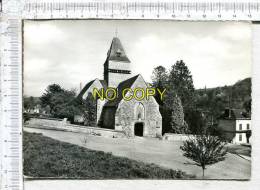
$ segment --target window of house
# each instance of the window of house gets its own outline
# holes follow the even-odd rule
[[[239,134],[239,141],[242,141],[242,134]]]
[[[242,130],[242,124],[239,124],[239,130]]]
[[[251,129],[250,128],[250,124],[247,124],[247,130]]]

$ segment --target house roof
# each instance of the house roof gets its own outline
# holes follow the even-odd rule
[[[114,107],[113,106],[117,107],[119,103],[120,103],[123,98],[122,93],[123,90],[127,88],[131,88],[134,83],[136,80],[140,75],[141,74],[137,75],[126,80],[121,82],[118,86],[117,88],[118,90],[118,97],[115,99],[107,102],[104,106],[110,106]]]
[[[81,99],[86,92],[91,86],[94,82],[94,81],[98,80],[101,84],[105,91],[107,88],[107,84],[105,80],[102,80],[96,79],[94,80],[93,80],[86,84],[80,92],[78,96],[78,98],[81,97]]]
[[[108,60],[119,61],[129,62],[130,64],[130,61],[127,56],[119,38],[115,37],[113,39],[110,47],[107,54],[107,58]]]
[[[82,97],[89,88],[93,83],[95,80],[91,80],[93,81],[88,82],[83,88],[78,95],[78,97]]]
[[[102,85],[105,91],[107,88],[107,82],[104,80],[100,80],[100,82]]]
[[[250,119],[251,117],[251,115],[247,113],[242,109],[231,109],[227,108],[227,110],[226,108],[224,112],[220,117],[220,119],[238,120],[239,119]]]

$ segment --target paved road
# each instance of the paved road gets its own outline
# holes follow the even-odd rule
[[[25,131],[32,132],[41,133],[46,136],[62,141],[86,147],[90,149],[103,151],[108,152],[112,152],[113,155],[125,157],[136,160],[156,164],[167,168],[178,169],[197,176],[199,178],[202,174],[201,168],[197,166],[190,160],[182,156],[182,152],[179,148],[182,142],[163,141],[157,139],[153,139],[138,137],[134,139],[112,138],[106,138],[98,136],[86,136],[86,134],[41,129],[31,128],[24,128]],[[226,160],[207,167],[205,174],[206,178],[213,179],[250,179],[251,162],[233,154],[228,154]],[[84,138],[87,138],[87,143],[84,143]]]

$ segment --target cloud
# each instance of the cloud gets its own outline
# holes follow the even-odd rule
[[[251,28],[249,23],[243,22],[183,22],[163,21],[105,20],[58,20],[54,21],[26,21],[24,27],[25,36],[24,51],[24,71],[25,95],[40,96],[48,85],[52,83],[58,83],[65,88],[78,88],[81,81],[84,84],[95,78],[103,78],[103,65],[111,42],[117,28],[119,32],[119,37],[131,62],[132,74],[142,74],[146,81],[150,81],[153,68],[159,65],[163,65],[168,69],[178,60],[183,59],[193,75],[194,83],[196,88],[211,87],[227,85],[232,84],[241,79],[251,76]]]
[[[26,42],[27,43],[35,45],[39,45],[48,44],[54,42],[61,42],[65,40],[66,38],[66,34],[56,26],[45,21],[41,22],[30,21],[26,21],[26,26],[24,29],[24,34]]]

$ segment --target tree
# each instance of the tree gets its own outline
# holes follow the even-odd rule
[[[248,101],[247,99],[243,104],[243,107],[247,112],[248,113],[250,114],[251,112],[251,103],[252,105],[251,101],[252,103],[251,97]]]
[[[53,117],[60,118],[68,118],[69,122],[74,120],[74,115],[81,114],[83,113],[84,109],[84,105],[82,101],[77,99],[75,90],[66,90],[60,87],[61,86],[57,84],[53,84],[48,86],[45,92],[40,98],[42,106],[50,109],[50,112]]]
[[[195,90],[194,88],[192,76],[188,68],[182,60],[178,61],[172,66],[172,67],[169,74],[168,83],[167,89],[173,89],[180,98],[185,112],[190,109],[193,109],[194,107],[194,100]]]
[[[84,113],[85,108],[84,101],[80,99],[76,98],[76,94],[75,91],[71,90],[64,90],[64,92],[58,93],[53,96],[51,100],[52,104],[56,105],[53,108],[53,115],[54,117],[63,118],[68,118],[69,121],[73,122],[74,120],[74,116],[76,115],[80,115],[83,113]]]
[[[228,140],[226,136],[226,134],[222,128],[217,125],[219,124],[215,124],[211,126],[207,128],[207,129],[206,133],[210,135],[219,137],[219,139],[223,141],[228,142]]]
[[[157,66],[159,67],[154,68],[152,75],[152,82],[155,87],[165,87],[167,82],[168,76],[167,72],[165,67],[161,66]]]
[[[193,132],[189,129],[192,127],[192,121],[195,119],[191,118],[197,114],[193,113],[196,112],[195,105],[196,107],[195,100],[195,90],[191,73],[185,63],[181,60],[179,61],[178,61],[172,66],[170,71],[169,74],[167,86],[167,91],[173,91],[177,94],[181,101],[183,108],[184,116],[188,126],[189,130],[189,131]]]
[[[189,130],[191,134],[195,134],[199,135],[207,133],[206,132],[207,127],[206,125],[206,121],[201,112],[202,111],[196,110],[191,110],[193,109],[186,111],[185,119],[189,126]]]
[[[184,120],[184,112],[181,99],[180,99],[178,95],[175,87],[172,80],[170,80],[169,76],[164,66],[157,66],[153,71],[152,77],[153,87],[158,88],[162,91],[162,90],[166,89],[166,92],[163,100],[160,99],[158,94],[157,93],[155,97],[160,106],[160,111],[163,117],[163,133],[167,132],[182,133],[187,133],[188,131],[188,127],[185,121]]]
[[[201,135],[191,138],[188,140],[184,141],[183,145],[179,148],[185,153],[182,154],[186,157],[192,160],[199,166],[202,168],[202,176],[204,179],[204,172],[206,168],[207,165],[211,165],[220,161],[224,160],[227,152],[225,148],[225,143],[218,137],[205,134],[206,135]]]
[[[97,125],[96,124],[97,116],[97,112],[96,105],[97,107],[96,101],[91,93],[89,93],[87,97],[84,101],[84,105],[85,109],[84,114],[84,125],[93,126]]]
[[[154,68],[152,75],[152,86],[155,88],[157,88],[161,90],[161,91],[165,89],[167,86],[168,79],[168,75],[165,67],[161,66],[157,66],[159,67]],[[160,105],[163,105],[163,101],[161,100],[159,95],[157,91],[156,92],[155,98]]]
[[[31,97],[23,97],[23,101],[24,109],[28,110],[29,109],[34,109],[35,105],[36,107],[36,102],[34,98],[35,97],[29,96]]]
[[[53,100],[57,99],[57,95],[58,96],[65,92],[65,90],[61,88],[61,86],[57,84],[52,84],[50,85],[49,85],[45,91],[45,92],[40,98],[41,103],[42,107],[50,106],[48,107],[50,107],[50,111],[52,114],[54,107],[55,107],[57,102],[53,102]]]
[[[207,123],[211,123],[211,126],[216,120],[216,118],[220,116],[222,112],[225,108],[226,104],[223,100],[224,94],[222,94],[218,88],[214,89],[206,89],[206,88],[203,90],[197,90],[195,100],[196,98],[196,109],[202,110],[206,116],[207,122]]]
[[[185,121],[184,120],[184,114],[182,104],[180,99],[173,91],[169,91],[168,90],[167,95],[165,98],[165,109],[169,112],[168,115],[170,118],[169,117],[169,122],[168,124],[170,128],[170,132],[181,134],[186,133],[188,133],[188,127]]]

